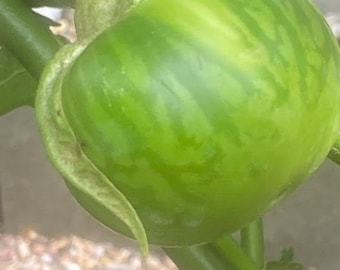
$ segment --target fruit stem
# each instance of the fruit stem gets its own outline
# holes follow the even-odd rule
[[[221,259],[223,255],[225,260],[228,264],[232,266],[231,269],[236,270],[259,270],[264,268],[257,265],[255,263],[245,252],[243,248],[239,246],[239,244],[230,236],[226,236],[228,237],[223,237],[214,242],[210,244],[211,249],[215,250],[215,253],[220,255]]]
[[[241,246],[244,250],[245,252],[259,267],[263,268],[265,264],[264,253],[264,244],[263,227],[263,223],[262,218],[260,218],[252,222],[247,226],[241,230]]]
[[[235,270],[235,269],[228,267],[223,260],[220,259],[208,245],[204,245],[200,246],[195,246],[183,248],[162,248],[167,254],[170,257],[180,270],[194,270],[192,269],[199,270]]]

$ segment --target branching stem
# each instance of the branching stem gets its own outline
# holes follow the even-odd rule
[[[0,3],[0,31],[1,43],[9,50],[10,50],[26,69],[38,80],[43,69],[48,62],[61,47],[49,29],[47,25],[42,24],[38,17],[33,12],[30,7],[26,6],[23,1],[1,0]]]

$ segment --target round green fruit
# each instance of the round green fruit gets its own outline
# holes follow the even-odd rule
[[[181,246],[203,243],[239,229],[258,216],[299,185],[325,158],[334,141],[339,128],[339,96],[340,84],[339,51],[335,40],[319,11],[308,0],[267,1],[259,0],[145,0],[124,19],[94,40],[75,62],[64,81],[62,93],[63,110],[84,154],[126,197],[135,209],[146,230],[150,243],[169,246]],[[98,215],[103,209],[87,205],[87,210],[117,232],[130,235],[121,221],[110,215]]]

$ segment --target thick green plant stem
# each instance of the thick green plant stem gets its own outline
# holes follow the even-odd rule
[[[231,265],[233,270],[262,270],[263,268],[256,265],[255,263],[245,252],[232,237],[228,236],[223,237],[212,243],[208,245],[213,251],[214,249],[215,254],[219,254],[220,258],[224,258],[225,262],[229,265]]]
[[[220,259],[208,245],[204,245],[202,246],[196,246],[184,248],[164,248],[164,250],[167,254],[174,262],[180,270],[236,270],[227,266],[224,261]]]
[[[47,63],[59,49],[60,45],[46,25],[41,24],[41,22],[31,10],[23,1],[13,0],[0,0],[0,35],[2,44],[9,50],[10,50],[26,69],[30,72],[32,76],[38,80],[43,69]]]
[[[261,268],[263,268],[265,264],[264,253],[264,244],[263,229],[263,225],[262,218],[260,218],[252,222],[246,227],[241,230],[241,245],[247,255]]]

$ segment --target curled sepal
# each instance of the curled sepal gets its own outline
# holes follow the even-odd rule
[[[81,143],[77,141],[70,126],[65,118],[61,101],[61,88],[63,79],[72,63],[76,59],[87,45],[78,43],[80,44],[66,45],[55,57],[44,70],[38,89],[36,100],[36,115],[43,141],[48,154],[52,162],[57,168],[64,178],[67,185],[78,202],[92,215],[109,228],[117,219],[128,227],[140,245],[142,255],[146,256],[148,252],[148,244],[146,234],[143,226],[136,212],[124,195],[108,180],[84,154],[81,149]]]
[[[81,40],[89,38],[93,39],[106,29],[113,25],[121,19],[130,11],[140,4],[141,0],[75,0],[75,25],[77,33],[78,39]]]

